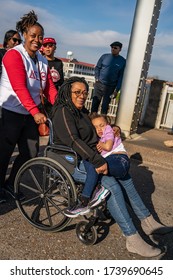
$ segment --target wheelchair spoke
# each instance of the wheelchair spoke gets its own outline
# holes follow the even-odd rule
[[[37,194],[41,193],[39,192],[38,191],[38,190],[31,187],[30,186],[23,183],[20,183],[20,187],[21,186],[27,189],[32,191],[33,192]]]
[[[62,213],[63,211],[59,208],[61,207],[58,207],[58,205],[53,202],[48,196],[47,199],[50,203],[51,204],[58,210],[57,213]],[[59,206],[63,205],[64,205],[64,203],[60,203],[62,204],[59,204]]]
[[[23,206],[27,204],[29,204],[40,197],[39,195],[37,196],[36,196],[33,198],[28,199],[21,202],[22,207]]]
[[[37,188],[41,193],[43,191],[36,177],[31,169],[31,168],[28,170]]]
[[[52,221],[50,212],[47,200],[45,199],[44,198],[44,202],[47,214],[48,219],[51,227],[53,226],[53,222]]]
[[[49,231],[57,231],[61,230],[67,226],[71,220],[63,214],[63,210],[70,205],[74,204],[76,200],[76,192],[75,185],[73,179],[66,169],[58,162],[52,159],[44,157],[39,157],[30,160],[23,165],[19,171],[16,177],[15,184],[16,195],[17,195],[16,203],[19,209],[22,214],[28,221],[32,225],[42,230]],[[19,193],[21,192],[25,195],[25,199],[23,202],[20,198]]]
[[[39,203],[35,208],[31,216],[31,220],[32,219],[36,222],[40,221],[39,220],[40,212],[40,210],[43,206],[43,201],[44,200],[40,199]]]

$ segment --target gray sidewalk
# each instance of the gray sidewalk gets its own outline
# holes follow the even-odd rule
[[[169,135],[166,130],[164,130],[152,129],[142,127],[138,129],[138,133],[135,135],[130,139],[126,139],[125,142],[124,142],[128,152],[131,155],[135,153],[135,152],[140,153],[142,157],[145,162],[149,161],[155,163],[166,165],[173,168],[173,148],[169,148],[165,146],[164,141],[169,140],[173,140],[173,135]],[[134,157],[135,159],[135,154]]]
[[[79,259],[84,260],[98,260],[102,259],[109,260],[138,260],[147,259],[134,254],[130,254],[125,247],[125,239],[116,223],[108,223],[111,221],[105,221],[102,226],[102,234],[98,234],[98,242],[92,246],[84,246],[78,239],[75,230],[76,223],[84,219],[81,217],[73,220],[69,226],[64,231],[55,233],[40,231],[29,224],[23,217],[16,207],[15,202],[11,199],[8,203],[0,206],[0,259],[39,259],[43,260],[52,259],[60,260],[67,259],[75,260]],[[136,186],[142,198],[155,217],[167,225],[173,225],[173,149],[166,147],[162,142],[166,140],[171,140],[173,136],[168,135],[166,131],[152,129],[148,130],[143,128],[135,138],[125,140],[124,144],[131,158],[131,167],[130,171],[134,180]],[[160,238],[155,237],[155,240],[163,246],[167,246],[167,252],[153,259],[164,259],[166,260],[173,259],[173,233]],[[47,143],[47,138],[45,137],[40,139],[41,151]],[[140,232],[142,234],[138,221],[134,216],[134,220],[137,225]],[[150,242],[146,236],[143,237]]]

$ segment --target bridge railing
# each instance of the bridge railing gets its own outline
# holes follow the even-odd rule
[[[111,103],[110,101],[108,112],[107,115],[111,117],[111,118],[115,118],[116,116],[117,109],[118,105],[117,99],[111,99]],[[87,99],[85,103],[85,107],[91,112],[92,99],[93,93],[93,88],[90,88],[89,90],[89,94]],[[99,107],[98,113],[100,113],[100,110],[102,102],[101,103]]]

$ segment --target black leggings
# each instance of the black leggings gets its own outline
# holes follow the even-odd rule
[[[22,164],[31,158],[36,157],[38,153],[39,147],[39,138],[38,129],[36,123],[31,115],[24,115],[7,110],[2,108],[0,120],[0,188],[4,187],[5,179],[9,162],[16,145],[18,146],[19,153],[14,162],[8,179],[9,183],[13,185],[16,175],[18,171]]]

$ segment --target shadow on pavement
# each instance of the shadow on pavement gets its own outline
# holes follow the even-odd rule
[[[140,153],[136,153],[132,155],[131,156],[131,166],[130,173],[133,179],[136,188],[144,203],[157,221],[160,222],[160,220],[155,210],[152,200],[152,194],[154,193],[155,189],[153,178],[152,179],[153,172],[148,169],[148,167],[141,165],[143,162],[142,157]],[[164,235],[153,234],[151,239],[147,236],[143,232],[139,221],[133,212],[132,213],[133,219],[136,226],[139,231],[140,235],[151,245],[156,244],[164,251],[160,259],[171,260],[173,259],[173,232],[168,233]],[[129,211],[132,211],[131,207]]]
[[[130,173],[133,179],[134,183],[135,186],[138,192],[147,208],[148,208],[153,216],[158,220],[158,216],[154,208],[152,200],[152,194],[154,193],[155,189],[155,187],[154,182],[152,177],[153,173],[149,168],[143,165],[142,166],[143,161],[142,157],[140,153],[136,153],[132,155],[131,154],[130,160],[131,158],[131,164]]]

